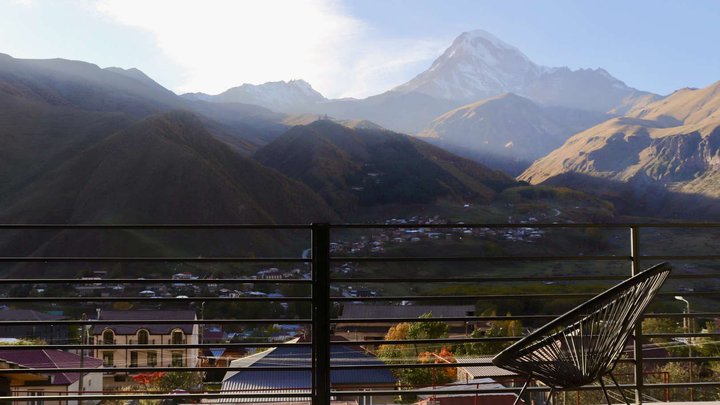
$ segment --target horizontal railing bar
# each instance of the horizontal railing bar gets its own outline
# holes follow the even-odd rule
[[[593,297],[599,293],[569,293],[567,294],[513,294],[509,295],[505,294],[481,295],[454,295],[450,296],[446,295],[438,296],[431,295],[425,296],[384,296],[362,297],[338,297],[336,296],[330,297],[331,301],[398,301],[420,301],[443,300],[489,300],[512,299],[538,299],[559,298],[576,299]]]
[[[237,298],[217,297],[191,297],[186,298],[168,297],[0,297],[0,302],[167,302],[220,301],[249,301],[272,302],[290,302],[305,301],[310,302],[312,298],[306,297],[244,297],[241,299]]]
[[[5,229],[218,229],[222,230],[227,229],[266,229],[289,230],[294,229],[311,230],[311,224],[212,224],[0,224],[0,230]]]
[[[504,223],[428,224],[418,223],[396,224],[330,224],[330,229],[360,229],[427,228],[604,228],[613,229],[634,227],[651,228],[720,228],[720,223],[704,222],[696,223],[548,223],[514,224]],[[51,224],[8,223],[0,225],[0,229],[281,229],[311,229],[311,224]]]
[[[684,337],[705,337],[720,336],[720,332],[697,332],[695,333],[643,333],[641,336],[651,338],[663,338]]]
[[[455,368],[459,367],[459,363],[408,363],[404,364],[366,364],[344,365],[331,365],[330,368],[334,370],[358,370],[358,371],[366,369],[395,369],[402,368],[406,369],[429,368]],[[461,367],[485,366],[487,363],[464,363]]]
[[[193,393],[194,392],[131,394],[94,394],[72,395],[43,395],[41,401],[103,400],[121,400],[144,399],[152,400],[171,399],[213,399],[255,397],[259,398],[310,397],[310,393],[300,392],[284,393],[274,392],[237,391],[228,391]],[[434,389],[380,390],[367,391],[363,390],[331,390],[331,395],[338,396],[342,395],[353,396],[394,396],[399,394],[408,395],[434,395],[477,394],[518,394],[518,388],[507,387],[509,388],[482,388],[454,389],[450,390],[441,388]],[[720,381],[706,381],[700,382],[664,383],[644,384],[644,389],[685,388],[692,388],[715,387],[720,386]],[[1,396],[0,400],[15,401],[35,401],[39,400],[37,396]],[[527,387],[526,392],[549,392],[549,387],[537,386],[539,387]],[[588,385],[572,391],[592,391],[601,389],[600,385]],[[619,384],[624,389],[636,388],[636,384]],[[310,387],[298,389],[310,391]],[[467,384],[472,386],[477,384]]]
[[[249,297],[237,298],[215,297],[195,297],[191,296],[186,298],[168,297],[79,297],[0,297],[0,302],[183,302],[216,301],[220,302],[241,301],[251,302],[255,301],[262,302],[286,302],[311,301],[310,297]],[[455,300],[488,300],[511,299],[542,299],[555,298],[576,299],[592,297],[598,293],[571,293],[566,294],[524,294],[502,295],[467,295],[445,296],[386,296],[364,297],[331,297],[331,301],[408,301]],[[704,293],[697,292],[693,293],[683,293],[683,295],[712,295],[718,293]],[[672,295],[671,292],[665,295]]]
[[[19,325],[134,325],[138,324],[149,325],[169,325],[180,324],[189,325],[212,324],[262,324],[273,323],[296,324],[308,324],[313,321],[310,319],[302,319],[282,318],[264,319],[258,318],[256,319],[208,319],[186,320],[162,320],[158,319],[118,320],[94,319],[80,320],[76,319],[68,320],[22,320],[0,321],[0,325],[4,326]]]
[[[511,342],[523,338],[521,337],[496,337],[474,338],[453,338],[431,339],[419,339],[397,340],[377,340],[361,341],[357,340],[339,341],[330,341],[331,345],[349,346],[382,345],[429,345],[447,343],[471,343],[494,342]]]
[[[526,277],[491,277],[487,276],[481,277],[436,277],[414,278],[383,278],[379,277],[373,278],[331,278],[331,283],[338,283],[342,282],[351,283],[405,283],[442,282],[446,282],[450,283],[457,282],[522,282],[545,281],[563,281],[624,280],[629,278],[629,276],[621,276],[548,276]]]
[[[720,360],[720,356],[699,356],[697,357],[658,357],[644,358],[644,362],[687,362],[692,361],[696,362],[703,361],[703,362],[708,361],[716,361]]]
[[[351,277],[337,278],[331,278],[331,283],[402,283],[445,282],[449,283],[458,282],[521,282],[546,281],[601,281],[626,280],[631,276],[613,275],[583,276],[549,276],[517,277],[494,277],[490,276],[480,277],[449,277],[403,278],[386,278],[381,277],[367,278],[355,278]],[[684,274],[670,275],[667,279],[720,279],[720,273],[716,274]]]
[[[194,279],[190,280],[178,279],[142,279],[134,278],[89,280],[77,279],[41,279],[37,278],[19,279],[6,279],[0,278],[0,284],[22,284],[26,283],[51,284],[89,285],[102,284],[233,284],[250,283],[257,284],[261,283],[276,284],[289,283],[308,284],[312,283],[312,279],[254,279],[250,278],[234,279]],[[391,283],[434,282],[522,282],[545,281],[564,281],[625,280],[630,276],[614,275],[599,275],[597,276],[545,276],[523,277],[474,277],[452,278],[406,278],[402,279],[377,277],[378,278],[332,278],[330,282],[337,283],[343,282],[350,283]],[[678,274],[672,275],[667,279],[693,279],[720,278],[720,273],[716,274]]]
[[[534,294],[505,294],[483,295],[460,295],[448,296],[444,295],[440,296],[431,295],[425,296],[383,296],[361,297],[338,297],[336,296],[330,297],[331,301],[341,302],[342,301],[418,301],[445,300],[491,300],[514,299],[545,299],[560,298],[571,299],[592,298],[602,291],[592,293],[568,293],[546,294],[542,293]],[[683,291],[682,296],[717,296],[717,292],[713,291],[693,291],[691,292]],[[678,292],[659,292],[657,296],[675,296],[679,294]]]
[[[27,256],[16,256],[12,257],[6,256],[0,257],[0,262],[46,262],[50,263],[57,262],[92,262],[96,263],[109,262],[194,262],[210,262],[214,263],[221,262],[237,262],[262,263],[266,262],[289,263],[294,263],[303,262],[308,263],[312,260],[306,258],[286,257],[271,258],[267,257],[254,258],[252,257],[154,257],[156,256],[148,257],[87,257],[57,256],[49,257]]]
[[[427,257],[419,256],[410,257],[404,256],[392,256],[388,257],[382,256],[333,256],[329,260],[333,262],[402,262],[492,262],[551,261],[632,261],[632,256],[582,256],[573,255],[569,256],[460,256],[450,257],[442,256],[438,257],[428,256]]]
[[[191,280],[169,279],[107,279],[93,280],[71,279],[4,279],[0,278],[0,284],[23,284],[27,283],[48,284],[72,284],[76,285],[117,284],[214,284],[269,283],[273,284],[290,283],[311,283],[312,279],[209,279],[195,279]]]
[[[456,322],[465,321],[469,322],[478,321],[495,321],[518,320],[532,320],[553,319],[558,317],[563,314],[539,314],[535,315],[517,315],[495,316],[459,317],[434,317],[429,319],[433,321],[450,322]],[[428,318],[410,317],[398,317],[396,318],[332,318],[331,323],[351,323],[355,322],[362,323],[385,323],[408,322],[427,322]],[[720,312],[700,312],[691,314],[679,313],[647,313],[642,316],[645,318],[662,318],[666,317],[681,318],[686,318],[690,317],[695,318],[716,317],[720,317]]]
[[[508,388],[468,389],[443,389],[443,386],[436,389],[420,389],[398,390],[374,390],[370,391],[354,390],[331,390],[331,395],[366,396],[409,395],[446,395],[486,393],[505,394],[517,394],[520,388],[506,387]],[[663,383],[643,384],[643,389],[681,388],[690,387],[715,387],[720,386],[720,381],[710,381],[708,382]],[[567,391],[593,391],[603,389],[598,385],[588,385],[577,388]],[[526,388],[526,392],[546,392],[550,390],[550,387],[544,386],[534,386]],[[634,384],[618,384],[624,389],[632,389],[638,387]],[[471,386],[477,384],[467,384]]]
[[[311,393],[278,393],[242,391],[234,391],[214,392],[211,391],[202,393],[186,393],[178,392],[158,394],[94,394],[72,395],[44,395],[39,398],[38,396],[0,396],[0,400],[29,402],[58,401],[62,402],[66,401],[93,400],[156,400],[169,399],[173,400],[182,399],[218,399],[240,397],[278,398],[293,397],[310,397]],[[301,388],[299,389],[310,391],[310,388]]]
[[[386,323],[409,322],[426,322],[430,321],[435,322],[465,322],[488,321],[518,320],[523,319],[531,320],[538,319],[553,319],[558,317],[560,315],[520,315],[518,316],[489,316],[467,317],[434,317],[430,318],[408,317],[386,318],[333,318],[329,321],[334,324],[351,323]]]
[[[720,317],[720,312],[694,312],[690,313],[649,313],[643,314],[644,319],[645,318],[695,318],[716,317]]]
[[[410,228],[627,228],[633,226],[641,226],[637,224],[623,223],[594,223],[590,224],[574,223],[534,223],[530,224],[506,223],[492,223],[488,224],[476,223],[465,223],[441,224],[437,223],[431,224],[409,223],[405,224],[359,224],[330,224],[330,229],[390,229],[397,228],[401,229]]]
[[[133,349],[142,348],[147,350],[158,349],[193,349],[232,348],[277,347],[283,344],[275,342],[243,342],[239,343],[219,343],[185,344],[153,344],[149,345],[129,344],[100,344],[96,345],[88,344],[68,344],[28,345],[4,345],[0,346],[0,350],[39,350],[43,349],[58,350],[99,350],[122,349]],[[311,346],[312,342],[300,342],[292,344],[295,346]]]
[[[214,370],[227,371],[237,371],[248,370],[248,367],[190,367],[184,366],[180,367],[141,366],[137,367],[103,367],[99,368],[79,367],[38,368],[1,369],[3,374],[26,374],[29,372],[44,374],[49,373],[80,373],[95,372],[100,373],[111,372],[126,372],[173,371],[177,372],[198,371],[210,371]],[[253,366],[251,370],[264,371],[304,371],[311,370],[312,366]],[[310,363],[309,357],[307,362]]]
[[[655,255],[649,256],[641,255],[638,260],[668,261],[684,261],[703,260],[701,261],[710,260],[720,260],[720,255]]]

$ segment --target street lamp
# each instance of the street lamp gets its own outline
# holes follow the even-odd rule
[[[691,311],[690,306],[690,302],[681,296],[674,296],[676,300],[684,302],[686,306],[685,312],[686,316],[684,319],[684,328],[687,333],[693,333],[692,323],[692,318],[690,318],[690,313]],[[692,343],[692,337],[688,337],[689,359],[688,363],[689,367],[689,382],[692,382]],[[693,401],[693,390],[694,389],[690,388],[690,400]]]

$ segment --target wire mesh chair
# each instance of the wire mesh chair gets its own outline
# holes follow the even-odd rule
[[[661,263],[641,272],[573,309],[507,348],[492,359],[494,365],[517,373],[528,378],[515,401],[516,405],[532,379],[539,380],[551,388],[549,402],[555,391],[573,389],[596,382],[600,384],[609,405],[610,399],[602,378],[609,375],[625,402],[629,404],[624,392],[617,382],[612,372],[637,322],[670,273],[671,267],[666,263]]]

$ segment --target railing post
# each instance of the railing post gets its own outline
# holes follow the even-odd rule
[[[644,382],[643,370],[642,331],[642,321],[635,326],[634,333],[634,341],[633,346],[635,365],[634,363],[635,395],[635,404],[642,405],[642,394]],[[640,258],[639,231],[639,226],[633,224],[630,228],[631,256],[632,260],[631,265],[631,275],[634,276],[641,271],[639,262]]]
[[[329,405],[331,401],[330,390],[330,282],[329,278],[330,272],[330,225],[325,223],[312,223],[312,229],[312,317],[312,362],[313,366],[312,373],[312,405]]]

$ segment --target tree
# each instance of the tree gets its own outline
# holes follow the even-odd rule
[[[178,389],[188,391],[196,391],[202,385],[202,379],[199,373],[195,372],[166,372],[158,379],[156,385],[158,390],[165,392],[171,392]]]
[[[454,356],[448,348],[442,345],[433,343],[427,343],[419,344],[413,344],[381,345],[378,349],[378,357],[388,364],[432,364],[455,363]],[[404,388],[421,387],[433,385],[441,385],[456,380],[456,367],[423,367],[421,368],[393,369],[393,371],[400,385]],[[386,335],[384,340],[418,340],[439,339],[447,337],[448,327],[443,321],[424,321],[411,323],[402,323],[392,326]],[[419,318],[430,319],[432,314],[428,312]]]
[[[484,330],[476,329],[471,335],[472,338],[513,337],[522,335],[522,323],[518,320],[499,320],[488,322],[488,328]],[[466,343],[459,346],[455,352],[459,355],[495,355],[513,343],[509,341],[494,341],[490,340],[486,342],[480,342]],[[482,314],[485,316],[496,316],[496,312],[492,311],[489,313]],[[506,316],[512,316],[508,312]]]

